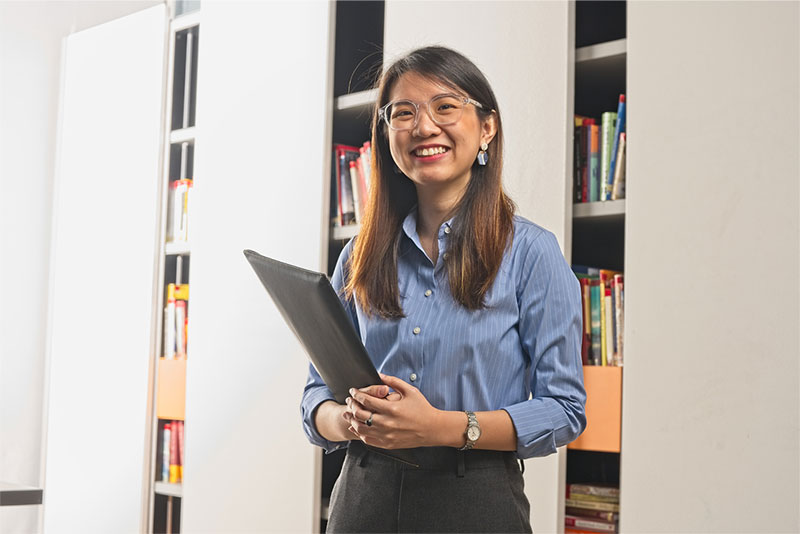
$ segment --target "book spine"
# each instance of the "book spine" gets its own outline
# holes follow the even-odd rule
[[[617,311],[616,288],[616,274],[611,280],[610,294],[611,298],[611,313],[612,317],[611,321],[612,325],[611,332],[611,365],[616,366],[618,361],[618,355],[617,332],[618,328],[617,323]]]
[[[355,217],[355,209],[353,199],[352,185],[346,153],[343,150],[339,155],[339,170],[342,194],[342,203],[341,207],[342,215],[342,225],[353,224]]]
[[[333,175],[332,179],[335,186],[335,217],[333,218],[335,225],[340,227],[343,225],[342,200],[341,180],[340,176],[339,153],[334,146],[332,169]],[[333,204],[334,199],[331,199]]]
[[[614,277],[615,284],[616,304],[616,309],[615,307],[617,329],[616,333],[617,351],[617,359],[614,365],[622,366],[624,359],[624,345],[623,341],[624,337],[624,304],[623,300],[624,276],[620,274]]]
[[[599,126],[592,124],[590,127],[590,141],[589,164],[590,196],[590,201],[594,202],[599,200],[599,143]]]
[[[625,198],[625,189],[626,167],[625,163],[627,150],[626,145],[626,139],[627,135],[624,131],[620,136],[618,152],[613,182],[612,193],[612,200]]]
[[[613,347],[613,341],[614,337],[613,332],[613,321],[611,288],[606,286],[605,291],[604,304],[605,326],[605,358],[604,365],[613,365],[613,356],[614,352]]]
[[[614,142],[613,138],[616,125],[617,112],[604,112],[601,116],[601,124],[600,151],[601,155],[600,190],[600,196],[599,200],[606,201],[606,185],[608,182],[609,168],[612,157],[611,151],[613,148]]]
[[[167,304],[165,308],[164,319],[164,345],[163,356],[167,359],[175,359],[176,347],[175,310],[174,284],[168,284],[167,289]]]
[[[161,478],[162,482],[169,482],[170,478],[170,462],[171,426],[169,423],[165,423],[163,427],[162,438],[162,455]]]
[[[186,302],[182,300],[177,300],[175,303],[175,322],[173,326],[176,332],[176,351],[178,359],[186,359],[186,353],[185,325],[186,319]]]
[[[619,514],[612,512],[608,512],[596,510],[590,510],[581,508],[567,507],[566,510],[566,514],[576,516],[592,518],[610,522],[614,522],[618,521]]]
[[[574,202],[578,203],[582,202],[582,146],[582,127],[583,119],[578,117],[575,118],[574,137],[574,149],[573,147],[574,167],[573,171],[574,177]]]
[[[597,521],[577,516],[565,516],[565,526],[590,529],[601,532],[616,532],[616,525],[612,523]]]
[[[614,136],[614,142],[611,151],[611,158],[608,176],[606,182],[606,200],[613,199],[612,193],[615,174],[618,160],[618,148],[621,134],[625,132],[626,106],[625,95],[621,94],[619,98],[616,121]]]
[[[179,476],[180,480],[183,480],[184,451],[184,421],[176,421],[177,426],[178,438],[178,454]]]
[[[601,365],[601,318],[600,309],[601,303],[600,280],[591,280],[591,343],[592,365]]]
[[[590,167],[589,163],[591,147],[591,125],[594,124],[594,119],[588,118],[583,120],[582,131],[582,144],[581,148],[582,166],[582,202],[590,202]]]
[[[178,441],[177,430],[174,420],[171,424],[170,439],[170,447],[169,482],[172,483],[176,483],[180,482],[178,464]]]
[[[615,504],[619,504],[619,495],[613,496],[607,495],[603,495],[579,493],[572,492],[567,495],[567,498],[574,500],[574,501],[583,503],[588,502],[599,502]]]
[[[584,501],[570,498],[565,500],[565,505],[569,507],[575,508],[613,512],[619,512],[619,504],[615,503]]]
[[[591,319],[590,296],[590,286],[588,278],[580,278],[582,301],[582,307],[583,311],[582,315],[583,323],[583,331],[581,353],[583,365],[590,365],[591,333]]]
[[[356,168],[357,162],[351,159],[348,163],[348,172],[351,182],[351,189],[353,193],[354,219],[357,224],[362,221],[362,206],[361,193],[359,184],[358,173]]]
[[[600,318],[600,365],[605,366],[607,365],[606,343],[607,333],[606,313],[605,294],[603,281],[601,279],[601,283],[599,287],[599,291],[600,311],[599,310]]]

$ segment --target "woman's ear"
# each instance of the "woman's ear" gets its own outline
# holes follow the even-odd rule
[[[497,132],[497,122],[496,118],[497,116],[496,112],[492,110],[490,115],[483,120],[481,124],[481,143],[485,143],[489,144],[493,139]]]

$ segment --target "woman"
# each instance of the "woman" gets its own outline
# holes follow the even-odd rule
[[[379,84],[379,108],[372,125],[373,168],[369,202],[359,236],[344,247],[332,280],[384,383],[352,391],[344,406],[337,403],[312,366],[302,402],[304,428],[311,442],[329,451],[349,445],[346,461],[332,494],[328,532],[447,531],[530,531],[529,508],[517,459],[547,455],[576,438],[585,426],[580,344],[581,317],[579,284],[563,258],[553,234],[514,214],[514,205],[502,190],[502,128],[498,105],[488,81],[472,62],[454,50],[428,46],[399,59],[386,70]]]

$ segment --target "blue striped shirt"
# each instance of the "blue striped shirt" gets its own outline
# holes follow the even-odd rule
[[[420,389],[431,405],[442,410],[469,411],[507,410],[517,432],[517,454],[521,458],[549,455],[576,438],[585,429],[585,397],[581,357],[581,300],[579,283],[567,264],[552,233],[520,216],[514,216],[514,237],[481,310],[467,310],[452,297],[443,260],[452,220],[441,225],[438,236],[439,256],[435,266],[424,251],[417,235],[415,209],[404,221],[398,260],[399,297],[405,318],[387,320],[377,316],[367,317],[357,302],[342,300],[377,370],[400,378]],[[320,436],[312,420],[317,405],[334,398],[312,365],[301,403],[304,429],[310,441],[328,452],[346,446],[348,442],[331,442]],[[346,265],[353,248],[353,240],[342,250],[331,283],[340,295],[345,284]]]

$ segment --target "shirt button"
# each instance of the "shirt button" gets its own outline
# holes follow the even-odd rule
[[[425,291],[424,295],[427,297],[431,296],[432,292],[433,291],[429,289]]]
[[[412,373],[409,378],[411,382],[415,382],[417,379],[417,375],[416,373]]]
[[[446,226],[444,230],[445,235],[446,234],[450,234],[451,230],[449,226]]]
[[[446,253],[443,254],[443,259],[446,260],[448,258],[448,254]]]
[[[416,335],[420,333],[421,331],[420,327],[415,327],[413,330],[413,334]]]

